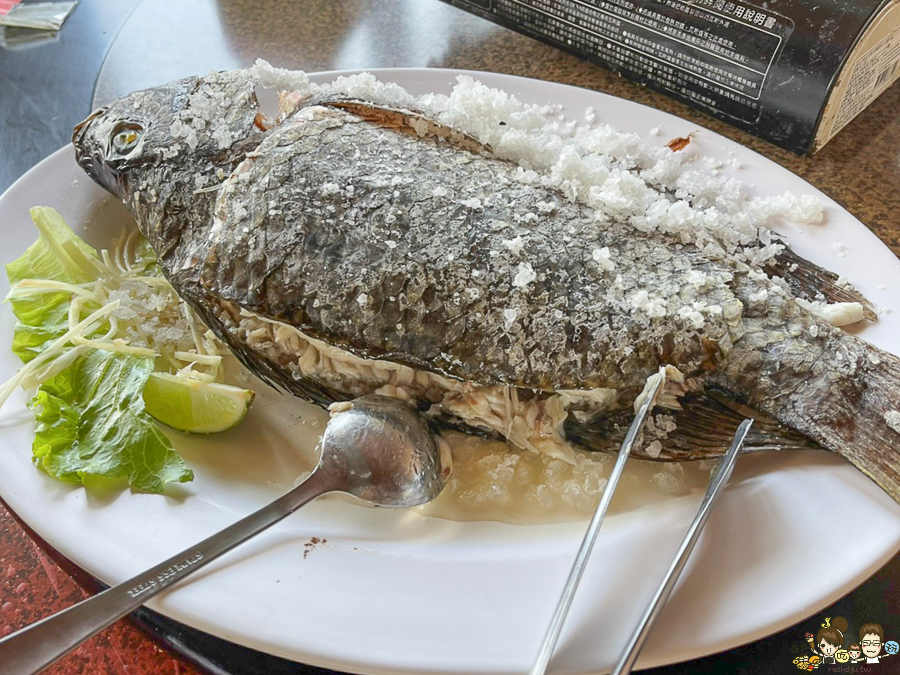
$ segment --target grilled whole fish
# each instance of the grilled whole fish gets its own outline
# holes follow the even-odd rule
[[[752,447],[824,447],[845,456],[900,502],[900,481],[895,458],[900,435],[889,423],[900,408],[900,360],[824,322],[799,305],[784,284],[730,256],[712,256],[667,234],[639,232],[627,223],[599,223],[591,209],[556,192],[515,179],[517,166],[494,156],[489,148],[418,113],[345,98],[303,101],[290,107],[276,126],[262,117],[249,70],[184,80],[129,95],[97,111],[77,127],[73,138],[78,162],[92,178],[123,200],[152,244],[169,281],[248,367],[275,386],[323,405],[374,391],[413,399],[445,423],[467,431],[501,435],[520,445],[565,455],[553,438],[554,431],[590,450],[615,444],[620,415],[660,366],[674,366],[683,376],[681,410],[665,431],[661,460],[720,455],[744,413],[763,418]],[[832,277],[795,256],[775,263],[797,295],[836,288]]]

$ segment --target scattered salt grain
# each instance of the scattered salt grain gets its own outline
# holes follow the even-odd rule
[[[467,207],[474,210],[482,207],[482,203],[480,199],[476,198],[471,198],[460,202]]]
[[[883,416],[888,426],[893,430],[898,433],[900,433],[900,412],[894,410],[890,410],[885,412]]]
[[[839,327],[859,322],[864,319],[864,313],[863,306],[858,302],[827,303],[818,301],[811,302],[798,297],[796,301],[798,305],[830,324]]]
[[[239,222],[245,219],[248,215],[248,211],[244,204],[239,201],[235,201],[233,206],[232,215],[235,222]]]
[[[212,137],[216,142],[219,149],[226,149],[230,147],[234,141],[232,134],[226,126],[220,125],[215,128],[212,133]]]
[[[845,257],[848,252],[848,248],[843,244],[839,242],[834,242],[833,247],[838,257]]]
[[[601,248],[595,249],[592,252],[592,258],[600,267],[603,271],[613,271],[615,268],[615,263],[611,258],[611,254],[608,247]]]
[[[646,290],[640,290],[633,295],[631,299],[631,305],[636,309],[642,311],[651,318],[659,318],[666,315],[666,309],[665,302],[658,298],[651,298]]]
[[[514,287],[523,288],[529,284],[537,278],[537,274],[533,269],[530,263],[525,262],[523,263],[519,263],[516,274],[512,282]]]
[[[658,458],[663,449],[660,441],[653,441],[646,446],[644,450],[646,455],[654,459]]]
[[[432,196],[437,197],[442,197],[447,195],[447,189],[441,186],[434,188],[432,192]]]
[[[681,485],[681,481],[676,477],[668,473],[660,472],[652,476],[652,482],[658,487],[664,491],[674,493],[680,489]]]
[[[672,462],[664,464],[663,469],[664,472],[675,477],[679,479],[679,480],[683,478],[685,474],[684,465],[681,463],[675,462]]]
[[[678,316],[690,322],[693,328],[699,330],[705,325],[705,319],[702,313],[693,307],[684,306],[678,310]]]
[[[688,273],[686,281],[690,285],[697,289],[699,289],[708,283],[708,276],[704,271],[692,269]]]
[[[367,294],[362,293],[357,296],[357,302],[361,308],[365,308],[367,306],[369,298]]]
[[[175,119],[170,126],[169,132],[173,139],[183,139],[190,149],[194,149],[198,146],[199,142],[196,130],[180,119]]]
[[[302,95],[310,93],[310,81],[305,72],[274,67],[263,59],[257,59],[254,65],[250,68],[250,72],[263,87],[297,93]]]
[[[507,248],[510,252],[517,256],[521,254],[523,250],[524,242],[520,234],[513,239],[509,240],[503,240],[502,242],[503,246]]]
[[[518,317],[518,310],[514,308],[508,308],[503,310],[502,315],[503,315],[504,323],[505,330],[509,331],[515,323]]]

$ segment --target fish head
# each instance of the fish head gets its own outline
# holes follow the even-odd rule
[[[199,78],[187,78],[158,87],[134,92],[96,110],[86,119],[75,127],[72,139],[77,162],[92,179],[117,196],[124,198],[130,177],[135,169],[160,158],[160,150],[170,144],[171,128],[185,107],[190,93],[198,86]]]
[[[186,181],[221,166],[232,165],[261,140],[262,127],[259,123],[259,104],[255,94],[255,80],[248,71],[239,70],[211,74],[203,78],[189,77],[161,86],[133,92],[95,111],[74,129],[73,140],[77,162],[97,183],[127,202],[133,193],[164,177],[166,182],[178,182],[180,175]],[[253,137],[256,143],[247,143]]]

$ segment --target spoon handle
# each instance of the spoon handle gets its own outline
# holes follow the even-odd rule
[[[281,520],[316,497],[335,489],[333,482],[325,473],[316,470],[305,481],[269,504],[201,542],[126,581],[60,612],[0,639],[0,672],[4,675],[32,675],[41,671],[89,638],[146,602],[159,593],[243,542]]]

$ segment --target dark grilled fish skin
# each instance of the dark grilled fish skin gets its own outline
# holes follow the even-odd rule
[[[797,304],[785,286],[725,255],[712,256],[667,234],[639,232],[627,224],[598,221],[592,210],[546,188],[519,181],[516,166],[493,157],[490,151],[417,114],[348,100],[307,101],[273,129],[260,121],[252,76],[241,70],[131,94],[79,125],[74,138],[78,161],[93,178],[124,200],[158,253],[163,270],[172,283],[249,366],[272,383],[321,403],[362,393],[340,381],[291,374],[273,353],[250,345],[238,329],[243,313],[293,326],[307,336],[350,353],[485,386],[506,385],[528,393],[607,388],[619,392],[620,404],[631,402],[649,375],[665,364],[677,367],[696,388],[711,385],[848,458],[900,501],[900,477],[893,465],[900,436],[885,422],[885,413],[900,409],[900,360],[820,321]],[[124,124],[143,131],[138,147],[121,156],[111,139]]]
[[[197,244],[197,259],[212,261],[202,271],[202,284],[218,296],[252,311],[301,328],[304,332],[368,358],[380,358],[431,369],[461,380],[547,390],[607,387],[618,389],[642,387],[649,371],[673,362],[686,373],[695,373],[730,344],[741,308],[726,283],[734,273],[691,247],[676,249],[673,241],[636,235],[621,226],[599,227],[591,210],[550,191],[515,181],[515,166],[444,143],[424,140],[410,130],[386,134],[382,124],[336,108],[312,106],[302,109],[265,140],[225,184],[217,206],[212,241]],[[631,298],[642,288],[661,300],[666,290],[685,295],[665,299],[671,314],[656,320],[634,308]],[[697,300],[721,308],[701,333],[676,311]],[[592,251],[608,247],[613,262],[606,271],[592,258]],[[686,282],[692,270],[701,270],[712,280],[699,289]]]

